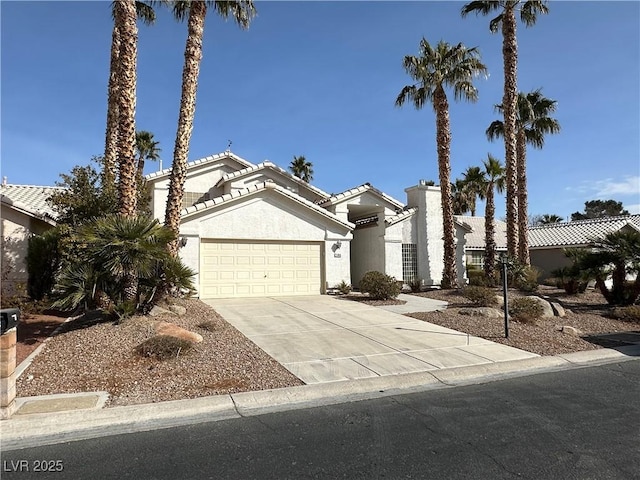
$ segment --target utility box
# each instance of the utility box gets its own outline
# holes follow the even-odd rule
[[[17,326],[20,319],[20,310],[16,308],[10,308],[6,309],[0,309],[0,334],[3,334],[9,330]]]

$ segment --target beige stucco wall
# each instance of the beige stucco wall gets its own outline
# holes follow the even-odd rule
[[[379,220],[377,225],[373,225],[353,230],[353,241],[351,251],[351,272],[352,282],[355,287],[359,287],[360,281],[365,273],[369,271],[376,271],[385,272],[385,245],[384,240],[385,230],[384,221]]]
[[[570,266],[572,264],[572,260],[564,255],[562,248],[556,248],[540,249],[530,249],[530,261],[532,266],[540,270],[541,273],[539,279],[541,281],[552,276],[551,272],[556,269],[566,266]]]
[[[323,275],[325,284],[330,288],[343,281],[351,284],[350,271],[350,243],[352,236],[348,227],[335,223],[320,213],[313,212],[293,200],[270,190],[266,190],[216,209],[211,209],[184,218],[180,228],[180,235],[187,238],[187,243],[180,251],[181,259],[191,268],[198,272],[200,261],[200,239],[223,239],[314,242],[322,243],[324,255]],[[341,242],[340,249],[334,248],[337,241]],[[195,276],[194,282],[199,285],[199,277]]]
[[[9,295],[22,292],[26,287],[28,276],[26,261],[28,246],[28,239],[31,234],[40,234],[53,226],[45,222],[29,216],[22,212],[2,204],[1,210],[0,235],[2,239],[0,267],[2,274],[2,295]]]
[[[406,188],[408,206],[419,208],[415,215],[416,219],[418,271],[418,275],[425,285],[437,285],[441,283],[444,264],[444,252],[441,195],[439,187],[422,185]]]

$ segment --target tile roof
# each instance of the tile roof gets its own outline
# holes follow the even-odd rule
[[[187,163],[187,169],[192,167],[217,161],[224,158],[231,158],[245,167],[250,167],[255,165],[229,151],[226,151],[221,153],[212,155]],[[146,180],[151,180],[170,175],[172,168],[168,168],[160,171],[151,173],[145,176]]]
[[[529,228],[529,248],[581,246],[587,245],[595,238],[602,238],[607,234],[618,230],[626,225],[630,225],[640,230],[640,215],[627,215],[623,216],[611,217],[548,224]]]
[[[291,180],[312,191],[318,195],[323,197],[327,197],[328,193],[323,191],[318,188],[299,178],[282,168],[267,160],[260,163],[237,171],[226,174],[217,182],[216,186],[220,186],[230,180],[251,174],[265,169],[269,169],[277,172],[285,176]]]
[[[411,207],[395,215],[391,216],[385,217],[385,225],[390,226],[407,219],[414,215],[418,210],[416,207]]]
[[[181,211],[181,217],[185,217],[232,201],[242,197],[247,197],[262,191],[272,189],[323,216],[352,230],[355,226],[353,223],[342,220],[334,214],[277,184],[270,181],[254,185],[242,190],[237,190],[231,193],[202,202],[186,208]]]
[[[454,215],[454,220],[462,226],[469,227],[471,231],[465,235],[466,243],[465,247],[468,249],[485,249],[485,217],[475,216]],[[494,220],[496,248],[500,250],[506,249],[506,223],[499,220]]]
[[[20,210],[27,214],[45,221],[54,225],[57,217],[57,213],[52,208],[46,201],[53,192],[63,189],[63,187],[35,186],[31,185],[23,185],[8,184],[0,186],[1,202]]]
[[[334,194],[327,198],[318,202],[318,204],[324,207],[348,199],[352,198],[362,193],[369,191],[383,198],[400,209],[404,208],[404,204],[392,197],[377,189],[368,183],[366,183],[345,191],[338,194]]]

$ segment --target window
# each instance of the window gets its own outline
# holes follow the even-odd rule
[[[417,258],[417,244],[402,244],[402,254],[403,276],[403,282],[408,283],[414,281],[418,279]]]
[[[484,256],[486,252],[479,250],[475,251],[467,252],[467,264],[470,265],[476,266],[481,268],[484,267]]]

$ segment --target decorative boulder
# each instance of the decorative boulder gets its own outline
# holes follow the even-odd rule
[[[550,303],[547,301],[539,297],[534,295],[535,296],[529,296],[526,298],[531,298],[537,302],[541,305],[543,309],[543,313],[541,317],[542,318],[553,318],[555,315]]]
[[[154,316],[169,315],[173,315],[173,312],[172,312],[157,305],[154,305],[150,311],[149,310],[149,315],[156,317]]]
[[[574,327],[570,326],[562,326],[560,330],[562,333],[571,335],[576,336],[581,336],[582,332],[578,329]]]
[[[155,327],[156,333],[162,335],[166,335],[190,341],[195,343],[199,343],[203,341],[203,337],[201,335],[182,328],[172,323],[164,322],[158,322]]]
[[[562,305],[556,302],[550,302],[550,304],[552,308],[555,315],[562,318],[566,316],[566,314],[565,310],[562,306]]]
[[[187,311],[187,309],[185,307],[177,305],[170,305],[169,308],[169,310],[179,316],[185,315]]]
[[[502,318],[505,314],[499,310],[495,308],[487,307],[475,307],[471,308],[462,308],[457,311],[461,315],[476,316],[480,316],[490,318]]]

